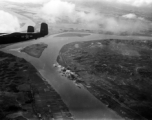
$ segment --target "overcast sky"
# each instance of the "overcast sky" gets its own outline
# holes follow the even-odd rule
[[[75,0],[78,1],[101,1],[112,2],[121,4],[125,4],[137,7],[146,6],[151,6],[152,4],[152,0]],[[45,2],[52,1],[50,0],[2,0],[4,1],[8,1],[22,3],[35,3],[39,4],[40,2],[40,4]],[[69,0],[67,0],[69,1],[71,1]],[[72,1],[74,0],[71,0]]]

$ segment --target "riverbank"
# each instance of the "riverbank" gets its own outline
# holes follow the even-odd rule
[[[0,72],[0,112],[0,117],[2,120],[4,119],[8,119],[13,120],[11,119],[36,120],[61,119],[68,120],[66,119],[72,120],[73,118],[69,110],[65,104],[62,100],[60,96],[54,89],[54,88],[43,79],[41,77],[37,70],[29,63],[25,60],[21,58],[16,57],[10,54],[2,52],[0,52],[0,65],[1,63]]]
[[[85,32],[83,33],[84,32],[80,33],[73,32],[72,34],[72,32],[70,33],[66,32],[68,33],[64,33],[56,36],[54,37],[84,37],[89,35],[91,34],[86,34]]]
[[[58,73],[59,71],[60,75],[65,77],[72,81],[73,81],[74,84],[79,88],[81,88],[84,82],[85,81],[82,81],[80,77],[78,75],[67,68],[66,68],[63,66],[62,66],[58,63],[54,64],[53,63],[53,67],[58,68]]]
[[[140,38],[137,35],[136,37],[132,36],[125,37],[123,36],[117,36],[109,35],[111,36],[96,34],[91,34],[91,35],[83,37],[74,37],[71,39],[67,37],[63,38],[59,37],[54,37],[57,35],[53,35],[42,38],[35,41],[36,40],[14,44],[5,48],[2,49],[2,51],[12,54],[21,58],[23,58],[30,62],[41,74],[54,89],[59,93],[62,98],[62,99],[66,104],[70,110],[70,111],[74,116],[75,119],[80,120],[84,119],[89,120],[87,119],[97,120],[106,119],[111,120],[115,119],[116,120],[123,120],[123,118],[116,114],[117,113],[105,106],[106,105],[101,102],[86,89],[82,86],[81,87],[80,85],[81,89],[75,85],[73,81],[68,80],[66,77],[62,76],[59,73],[56,68],[53,67],[53,64],[57,62],[56,61],[57,57],[59,54],[60,49],[65,45],[72,42],[81,41],[82,43],[85,41],[95,41],[100,38],[101,39],[107,39],[107,38],[111,39],[115,38],[124,40],[127,39],[133,40],[132,39],[139,41],[143,39],[145,40],[150,39],[151,41],[151,38],[144,37]],[[18,51],[21,48],[34,44],[40,43],[42,42],[48,45],[47,49],[45,49],[40,58],[35,58],[23,53]],[[78,48],[80,47],[78,44],[74,47]],[[89,84],[87,84],[88,86],[89,88]]]
[[[151,118],[151,112],[150,114],[151,104],[151,93],[149,89],[151,88],[151,83],[149,80],[151,77],[150,73],[151,69],[148,67],[151,66],[151,58],[148,56],[151,56],[151,46],[152,42],[149,40],[145,41],[145,40],[136,41],[138,40],[130,40],[111,39],[103,40],[81,42],[74,42],[64,45],[61,49],[58,56],[57,61],[61,67],[74,73],[78,75],[83,81],[83,86],[99,100],[103,103],[109,108],[113,110],[122,117],[127,120],[129,119],[138,120],[146,120]],[[145,66],[141,70],[142,72],[137,73],[136,68],[140,66]],[[142,85],[144,81],[144,86]],[[148,73],[145,71],[149,71]],[[147,76],[145,77],[142,76]]]

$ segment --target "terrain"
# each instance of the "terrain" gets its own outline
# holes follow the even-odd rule
[[[142,41],[108,39],[110,40],[102,40],[86,42],[76,42],[65,45],[61,50],[57,59],[58,63],[64,67],[62,70],[64,71],[69,79],[75,82],[79,91],[84,86],[91,93],[101,102],[127,120],[128,119],[139,120],[152,119],[151,110],[152,112],[151,77],[152,68],[151,59],[151,41],[142,40]],[[6,120],[22,120],[59,119],[73,119],[69,111],[70,107],[68,109],[57,92],[52,88],[53,84],[49,85],[41,77],[33,67],[23,59],[17,58],[5,53],[3,53],[0,59],[0,103],[0,118]],[[23,4],[1,1],[0,7],[5,11],[17,17],[19,20],[22,32],[26,32],[27,26],[35,26],[35,31],[39,32],[40,23],[44,21],[48,23],[49,31],[49,35],[67,32],[76,32],[87,33],[85,34],[63,34],[56,36],[66,39],[71,39],[63,37],[72,37],[71,41],[75,41],[73,37],[84,37],[88,34],[93,33],[108,35],[114,35],[114,33],[109,31],[105,31],[103,24],[97,24],[94,20],[96,16],[92,15],[92,10],[97,11],[98,15],[115,18],[122,18],[122,16],[132,13],[142,18],[151,22],[151,9],[147,10],[141,8],[137,9],[133,7],[124,6],[106,5],[98,2],[96,3],[89,1],[82,4],[77,2],[75,12],[86,16],[85,18],[87,22],[81,22],[77,21],[73,22],[68,19],[67,16],[58,16],[55,22],[51,22],[52,15],[45,15],[39,11],[41,11],[42,5],[30,4]],[[54,63],[53,54],[58,50],[54,47],[57,42],[48,42],[53,44],[43,56],[47,56],[41,61],[46,62],[47,57],[47,63],[49,80],[53,83],[53,75],[57,85],[53,88],[63,91],[64,97],[69,99],[64,99],[66,103],[75,98],[75,94],[77,91],[72,92],[71,88],[76,87],[74,86],[70,87],[68,83],[64,86],[59,77],[55,77],[57,76],[53,70],[49,65]],[[28,46],[22,49],[21,52],[26,52],[25,56],[21,53],[25,58],[27,54],[33,57],[40,58],[43,52],[47,46],[43,44],[33,44],[35,45]],[[91,105],[94,106],[95,101],[83,99],[82,94],[81,94],[76,98],[79,98],[78,102],[73,102],[69,105],[74,104],[78,106],[79,110],[83,110],[83,106],[90,106],[89,102],[86,105],[83,101],[92,101]],[[126,32],[116,33],[116,35],[128,36],[129,35],[141,37],[142,36],[151,36],[151,30],[143,31],[139,33],[130,33],[130,28],[128,33]],[[96,109],[86,109],[81,114],[87,113],[91,116],[95,115]],[[110,26],[114,31],[118,28],[113,25],[113,21]],[[60,46],[60,42],[58,42],[56,46]],[[5,48],[3,44],[0,48]],[[32,64],[37,61],[34,59]],[[137,27],[140,26],[143,28],[140,23]],[[104,114],[102,111],[98,114]],[[77,103],[81,100],[81,104]],[[104,21],[104,18],[99,20]],[[93,18],[92,22],[89,20]],[[62,5],[58,8],[61,9]],[[65,97],[66,94],[70,95]],[[72,3],[71,0],[67,0]],[[132,25],[131,28],[135,28]],[[64,83],[66,81],[62,79]],[[105,110],[101,107],[100,109]],[[107,118],[108,114],[105,119]]]
[[[55,91],[53,87],[46,82],[32,65],[25,60],[21,58],[16,57],[10,54],[2,52],[0,52],[0,105],[0,119],[3,120],[59,120],[57,119],[69,120],[73,119],[73,118],[67,107],[62,100],[59,94]]]
[[[59,17],[56,22],[51,22],[51,16],[50,18],[47,14],[46,16],[42,13],[40,11],[42,7],[42,5],[36,4],[25,4],[24,6],[19,4],[20,3],[14,3],[6,1],[5,2],[0,1],[1,2],[0,7],[6,11],[18,17],[21,25],[22,27],[22,24],[26,24],[21,28],[21,31],[25,32],[28,25],[29,26],[30,25],[35,26],[35,31],[39,31],[40,23],[44,21],[47,23],[48,23],[49,31],[49,35],[61,33],[66,32],[78,32],[104,34],[115,34],[112,32],[108,31],[104,31],[104,28],[102,28],[102,25],[98,25],[101,26],[95,29],[94,28],[93,26],[89,27],[88,27],[90,23],[88,25],[86,22],[82,23],[78,21],[74,22],[72,22],[64,17]],[[72,0],[65,0],[75,4],[76,4],[76,9],[77,13],[79,11],[86,13],[91,13],[92,9],[98,10],[99,14],[107,16],[116,18],[121,17],[124,15],[131,13],[135,14],[140,17],[144,18],[149,21],[151,21],[152,20],[151,15],[151,9],[146,8],[148,9],[147,10],[143,9],[136,8],[136,9],[133,7],[124,6],[120,5],[121,6],[115,6],[111,4],[109,5],[103,4],[105,3],[90,1],[90,0],[86,2],[87,1],[84,2]],[[151,30],[147,31],[143,31],[140,33],[132,33],[131,35],[147,36],[151,36]],[[126,32],[123,33],[120,33],[120,34],[125,36],[129,34]]]
[[[152,81],[151,83],[152,75],[152,42],[149,40],[131,40],[109,39],[101,40],[82,42],[84,41],[78,42],[74,42],[64,45],[60,51],[59,55],[57,59],[57,62],[68,70],[72,73],[70,77],[69,76],[70,80],[76,80],[77,83],[80,83],[97,98],[109,108],[113,110],[118,114],[127,120],[129,119],[136,120],[152,120],[152,113],[151,115],[152,108]]]
[[[37,43],[39,44],[35,44],[28,46],[24,47],[26,48],[21,49],[21,52],[24,52],[33,57],[39,58],[42,54],[45,49],[46,49],[48,45],[43,43]]]
[[[83,33],[84,34],[80,33],[63,33],[65,34],[61,34],[54,37],[84,37],[89,35],[91,34],[87,34]]]

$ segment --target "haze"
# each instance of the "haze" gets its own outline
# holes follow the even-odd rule
[[[113,34],[120,34],[124,33],[129,34],[145,34],[149,33],[152,29],[151,17],[150,16],[151,14],[150,9],[151,11],[152,1],[150,0],[92,0],[86,1],[88,0],[83,0],[79,1],[75,0],[5,0],[1,0],[1,6],[4,6],[3,7],[0,11],[1,18],[0,19],[0,32],[15,32],[20,30],[21,25],[19,21],[20,21],[18,17],[10,13],[3,10],[4,8],[7,9],[12,7],[13,4],[13,8],[19,9],[20,8],[21,10],[20,4],[23,6],[26,11],[31,11],[36,13],[36,16],[52,25],[57,25],[61,24],[66,23],[66,25],[72,25],[70,24],[81,26],[81,28],[88,30],[96,31],[109,32]],[[32,8],[28,6],[32,5],[33,5]]]

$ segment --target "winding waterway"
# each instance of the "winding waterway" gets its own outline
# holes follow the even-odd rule
[[[152,40],[152,38],[148,37],[129,37],[109,35],[93,34],[83,37],[57,37],[58,34],[54,35],[48,36],[47,37],[36,40],[19,43],[14,44],[2,49],[2,51],[13,54],[14,55],[25,59],[35,66],[42,76],[43,78],[47,80],[49,84],[51,84],[58,93],[59,93],[63,100],[69,108],[75,119],[80,120],[116,120],[120,119],[122,120],[122,118],[120,117],[113,111],[108,108],[98,100],[90,93],[85,89],[82,87],[81,89],[75,86],[73,82],[62,76],[58,73],[57,69],[53,67],[53,64],[56,63],[56,59],[62,46],[68,43],[76,41],[85,41],[103,39],[110,39],[114,38],[119,39],[135,39],[139,40],[141,39],[148,40],[146,39]],[[48,48],[44,50],[43,55],[39,58],[35,58],[30,56],[25,53],[18,52],[18,48],[24,47],[33,44],[42,42],[48,44]]]

